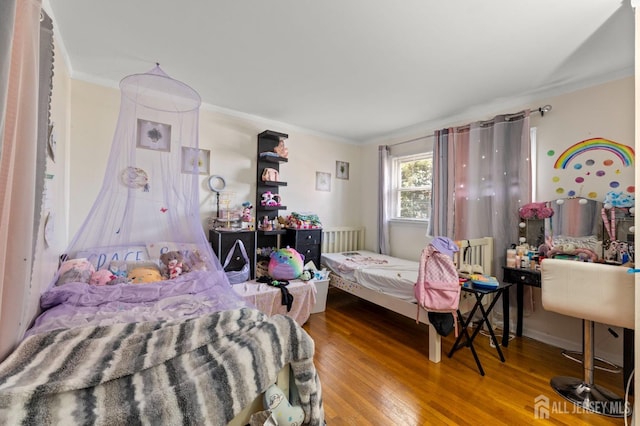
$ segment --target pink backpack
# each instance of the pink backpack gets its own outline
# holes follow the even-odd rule
[[[431,243],[423,249],[420,260],[418,278],[414,286],[414,294],[419,306],[426,310],[429,314],[429,320],[440,335],[448,335],[452,328],[455,328],[457,337],[457,328],[456,313],[459,303],[461,287],[457,270],[450,253],[458,250],[457,246],[451,240],[438,236],[439,240],[435,245]],[[446,248],[441,251],[436,247],[442,247],[442,241],[448,241]]]

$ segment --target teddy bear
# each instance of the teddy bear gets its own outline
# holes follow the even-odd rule
[[[184,259],[182,253],[175,251],[169,251],[160,255],[160,260],[165,266],[167,270],[168,277],[171,279],[176,278],[182,274],[190,271],[189,267],[184,263]]]

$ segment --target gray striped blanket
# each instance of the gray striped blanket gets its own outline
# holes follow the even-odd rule
[[[17,425],[63,424],[126,425],[142,424],[157,425],[224,425],[276,380],[278,371],[289,363],[305,414],[305,424],[319,425],[324,423],[320,383],[313,363],[314,343],[308,334],[290,318],[278,315],[269,317],[250,307],[219,312],[192,319],[136,323],[59,330],[30,336],[0,365],[0,424]]]

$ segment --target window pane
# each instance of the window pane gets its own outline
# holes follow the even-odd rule
[[[430,219],[430,191],[423,190],[419,191],[400,191],[400,218]]]
[[[430,158],[421,160],[407,162],[403,162],[400,164],[401,184],[401,188],[421,187],[430,185],[432,178],[432,161]]]

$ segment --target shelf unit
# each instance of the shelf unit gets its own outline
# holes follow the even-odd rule
[[[280,172],[280,165],[288,162],[288,158],[274,155],[274,150],[282,140],[287,140],[289,135],[271,130],[267,130],[257,135],[257,142],[256,192],[255,214],[256,220],[256,245],[258,252],[263,248],[269,247],[276,248],[280,248],[280,237],[286,233],[285,229],[264,230],[260,228],[265,216],[270,221],[276,222],[280,211],[288,209],[285,205],[273,206],[265,206],[261,205],[263,192],[269,191],[273,194],[280,195],[280,188],[287,186],[287,182],[283,181],[262,181],[263,172],[267,168],[272,168]],[[257,258],[258,261],[266,259],[258,255]],[[271,155],[261,155],[261,153],[268,153]]]

